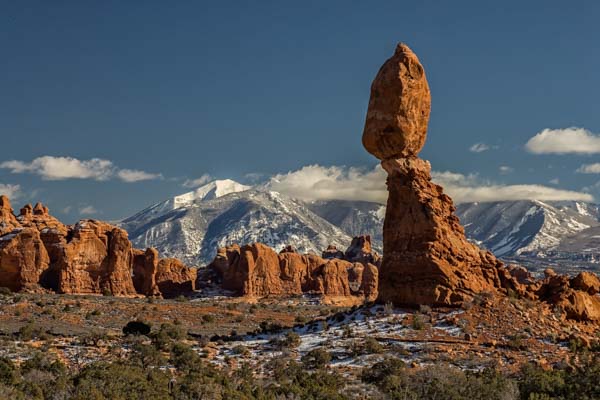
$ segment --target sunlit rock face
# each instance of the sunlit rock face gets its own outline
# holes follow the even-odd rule
[[[393,303],[397,305],[415,305],[426,304],[444,306],[459,306],[478,292],[492,290],[501,285],[497,270],[501,264],[491,253],[483,251],[467,241],[463,228],[454,214],[455,208],[450,197],[444,194],[442,188],[431,181],[430,163],[417,157],[425,142],[431,105],[431,96],[424,69],[416,55],[404,44],[399,44],[393,56],[384,63],[372,84],[370,99],[362,141],[367,151],[379,158],[388,175],[387,183],[389,194],[383,232],[384,254],[379,276],[379,301]]]

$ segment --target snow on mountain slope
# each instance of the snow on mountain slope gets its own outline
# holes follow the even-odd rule
[[[320,200],[307,203],[307,207],[320,216],[334,225],[340,228],[350,236],[367,235],[371,235],[373,247],[382,254],[383,242],[383,222],[385,215],[385,206],[377,203],[364,201],[332,200]]]
[[[173,197],[173,204],[174,208],[177,208],[189,205],[195,201],[200,200],[208,200],[218,198],[231,193],[235,193],[245,191],[251,189],[251,186],[244,185],[229,179],[223,180],[216,180],[208,183],[200,187],[193,191],[177,196]]]
[[[498,256],[512,256],[527,253],[542,252],[556,248],[564,238],[571,236],[590,227],[599,225],[598,218],[598,206],[580,202],[543,202],[535,201],[520,201],[477,203],[462,203],[457,208],[457,213],[466,231],[468,237],[494,252]]]
[[[158,218],[174,210],[191,204],[195,201],[209,200],[221,197],[230,193],[234,193],[248,190],[252,188],[229,179],[212,181],[194,190],[153,205],[141,211],[136,214],[121,221],[122,226],[131,226],[138,227]]]
[[[276,192],[263,190],[238,190],[247,187],[239,184],[229,184],[226,188],[233,188],[228,193],[215,189],[214,196],[207,192],[196,190],[194,195],[185,196],[184,201],[174,201],[177,197],[155,205],[121,222],[121,226],[127,230],[134,245],[138,247],[156,247],[162,255],[179,258],[191,265],[205,265],[213,259],[218,248],[232,243],[245,244],[255,242],[263,242],[279,251],[289,243],[302,252],[312,252],[319,254],[331,243],[343,249],[349,245],[351,238],[340,229],[317,215],[307,208],[303,202],[289,198]]]

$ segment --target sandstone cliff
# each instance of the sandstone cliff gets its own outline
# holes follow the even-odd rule
[[[159,259],[156,250],[148,250],[140,260],[140,250],[133,249],[126,231],[110,224],[95,220],[83,220],[72,226],[65,225],[49,214],[47,207],[40,203],[34,206],[25,205],[18,216],[14,215],[8,198],[0,196],[0,287],[6,287],[14,291],[29,291],[52,290],[59,293],[82,294],[110,294],[120,296],[134,296],[139,294],[153,296],[161,295],[162,289],[168,297],[195,290],[196,271],[173,259]]]
[[[310,254],[300,254],[288,251],[277,254],[274,250],[260,243],[241,246],[236,245],[219,249],[217,257],[209,266],[218,276],[224,288],[233,291],[239,295],[253,297],[292,295],[298,295],[309,293],[333,297],[347,297],[357,300],[375,300],[377,293],[377,267],[370,264],[353,263],[339,259],[326,259]]]

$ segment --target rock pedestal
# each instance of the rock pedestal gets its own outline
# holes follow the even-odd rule
[[[496,268],[501,265],[491,253],[482,251],[467,241],[463,229],[454,213],[455,209],[449,196],[444,194],[441,187],[431,182],[429,163],[417,157],[426,140],[431,103],[431,96],[424,70],[417,57],[405,44],[399,44],[393,56],[383,64],[371,86],[371,94],[362,141],[367,150],[382,161],[382,165],[388,174],[387,182],[389,194],[383,232],[384,250],[379,282],[379,301],[412,306],[424,304],[440,306],[459,306],[478,292],[492,291],[501,285]]]
[[[503,265],[490,253],[481,250],[466,240],[463,229],[454,213],[455,209],[449,196],[445,195],[441,187],[431,182],[430,163],[417,157],[386,160],[381,163],[388,174],[387,180],[389,195],[384,225],[384,254],[380,274],[379,300],[383,302],[391,302],[398,305],[419,305],[424,304],[444,306],[459,306],[466,300],[470,299],[474,293],[485,291],[494,291],[500,284],[496,267]]]

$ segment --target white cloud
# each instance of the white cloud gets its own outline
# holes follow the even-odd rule
[[[583,128],[572,127],[564,129],[545,129],[529,139],[525,146],[529,152],[537,154],[565,154],[569,153],[586,154],[595,154],[600,153],[600,135],[596,135]]]
[[[363,200],[384,203],[387,198],[387,192],[385,184],[386,173],[379,165],[370,170],[358,168],[349,168],[336,166],[326,167],[318,165],[304,166],[299,170],[273,176],[267,184],[272,189],[292,197],[307,200],[342,199],[351,200]]]
[[[96,208],[90,205],[86,206],[83,206],[79,209],[79,213],[82,215],[89,215],[98,214],[99,212]]]
[[[82,160],[71,157],[42,156],[34,159],[30,162],[26,162],[18,160],[5,161],[0,164],[0,168],[8,169],[13,173],[32,173],[38,175],[45,180],[88,179],[103,181],[116,177],[126,182],[134,182],[152,179],[162,179],[162,175],[133,169],[120,169],[116,167],[112,161],[98,158],[94,158],[87,160]]]
[[[469,202],[481,202],[502,201],[525,200],[559,201],[568,200],[593,201],[593,197],[588,193],[559,189],[536,184],[503,185],[482,181],[475,175],[466,175],[448,172],[432,172],[433,180],[444,188],[444,191],[450,195],[456,203]]]
[[[486,151],[490,149],[490,146],[484,143],[474,143],[469,149],[469,151],[476,153],[480,153]]]
[[[21,196],[21,189],[20,185],[16,184],[4,184],[0,183],[0,195],[4,195],[8,197],[10,198],[8,199],[15,199]]]
[[[124,169],[120,169],[117,173],[118,178],[125,182],[136,182],[141,181],[158,179],[162,179],[162,174],[151,173],[140,170]]]
[[[12,173],[22,173],[27,172],[39,175],[46,180],[83,179],[107,180],[112,174],[114,169],[114,165],[111,161],[97,158],[93,158],[88,160],[81,160],[71,157],[63,157],[41,156],[28,163],[16,160],[7,161],[0,163],[0,168],[10,169]]]
[[[585,164],[581,166],[575,171],[579,173],[590,174],[600,174],[600,163],[594,163],[592,164]]]
[[[308,200],[337,199],[374,201],[384,204],[387,200],[386,173],[379,165],[370,170],[334,166],[330,167],[312,165],[284,174],[279,174],[272,177],[267,186],[292,197]],[[437,172],[433,171],[432,176],[433,180],[444,187],[444,191],[450,195],[456,203],[477,201],[482,202],[512,200],[574,200],[593,201],[593,197],[587,193],[559,189],[536,184],[514,185],[502,185],[482,180],[475,174],[466,175],[449,171]]]
[[[189,188],[192,188],[199,187],[207,183],[212,180],[212,177],[208,174],[204,174],[198,178],[185,180],[182,186]]]
[[[513,172],[515,170],[511,167],[507,166],[500,166],[499,169],[500,174],[508,174]]]
[[[64,207],[62,210],[63,213],[68,214],[71,212],[72,208],[73,207],[69,205],[69,206]]]
[[[556,178],[552,179],[548,182],[554,185],[558,185],[560,182],[559,178]]]

